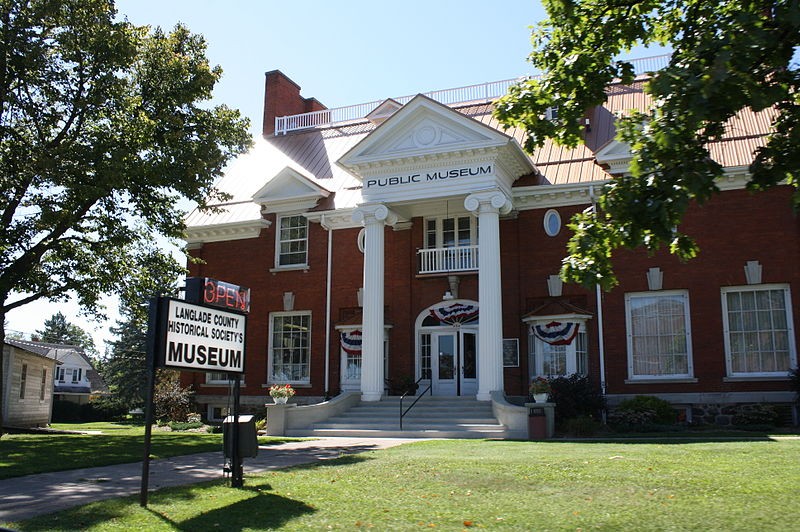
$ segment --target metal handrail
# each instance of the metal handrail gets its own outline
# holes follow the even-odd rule
[[[401,395],[400,400],[400,418],[399,422],[400,430],[403,431],[403,419],[407,413],[411,410],[424,395],[426,392],[430,391],[430,395],[432,396],[432,381],[423,392],[419,394],[411,405],[409,405],[407,409],[403,410],[403,402],[405,398],[409,393],[408,391]],[[421,376],[415,383],[416,387],[414,391],[419,388],[419,383],[425,378]]]
[[[280,135],[291,131],[319,127],[324,127],[360,121],[386,100],[376,100],[371,102],[292,115],[275,117],[275,134]],[[424,95],[446,105],[456,105],[469,102],[487,102],[505,94],[510,86],[524,79],[540,78],[541,74],[515,78],[460,87],[426,92]],[[667,65],[671,54],[664,54],[656,56],[625,60],[634,66],[634,74],[639,75],[659,70]],[[405,96],[392,98],[402,105],[413,99],[416,95]]]

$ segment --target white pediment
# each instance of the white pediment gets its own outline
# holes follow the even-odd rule
[[[598,164],[608,166],[610,174],[615,175],[626,174],[629,170],[629,166],[633,156],[630,149],[630,145],[624,142],[615,139],[608,143],[596,153],[595,158]]]
[[[500,147],[509,143],[510,137],[427,97],[418,95],[395,113],[342,157],[339,162],[343,167],[360,176],[360,168],[389,160],[394,161],[469,150]]]
[[[318,201],[329,196],[331,192],[292,168],[287,166],[279,172],[252,196],[252,201],[257,204],[262,205],[262,211],[266,213],[275,213],[306,210],[315,207]]]

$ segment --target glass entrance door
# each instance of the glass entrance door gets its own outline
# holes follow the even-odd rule
[[[433,374],[432,391],[434,395],[457,395],[457,383],[456,379],[457,371],[457,354],[456,347],[457,334],[448,332],[433,334]]]
[[[477,393],[477,333],[473,331],[456,330],[437,332],[432,335],[432,358],[431,362],[432,370],[432,391],[434,395],[452,396],[465,395],[473,395]]]

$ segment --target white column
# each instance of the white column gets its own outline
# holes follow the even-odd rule
[[[363,204],[353,213],[353,220],[364,225],[365,233],[363,284],[362,358],[361,379],[362,401],[379,401],[384,391],[383,345],[384,341],[384,228],[386,224],[392,225],[398,218],[383,204]]]
[[[491,391],[504,391],[503,376],[502,343],[502,312],[499,215],[508,213],[511,209],[511,202],[501,190],[494,189],[470,194],[465,200],[464,204],[467,210],[477,213],[479,220],[479,301],[480,308],[478,352],[478,400],[487,401],[491,399]]]

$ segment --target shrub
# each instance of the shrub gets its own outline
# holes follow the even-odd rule
[[[156,419],[177,422],[182,422],[187,419],[190,412],[190,398],[193,392],[190,387],[182,388],[180,385],[180,373],[177,371],[159,369],[157,375],[153,401]]]
[[[563,424],[563,429],[566,434],[576,437],[582,437],[593,436],[599,432],[602,427],[600,422],[589,416],[580,416],[568,419]]]
[[[602,411],[606,408],[605,399],[602,395],[600,389],[587,377],[575,374],[569,376],[550,379],[549,383],[551,387],[550,400],[555,403],[555,417],[557,425],[562,426],[567,420],[580,417],[588,417],[596,419],[600,419]]]
[[[202,422],[170,422],[169,426],[172,431],[184,431],[199,428],[203,426]]]
[[[772,405],[762,404],[747,404],[738,406],[732,420],[734,425],[745,426],[774,427],[777,423],[779,419],[778,413]]]
[[[677,419],[677,413],[668,401],[652,396],[636,396],[636,397],[622,401],[615,410],[614,417],[620,417],[626,419],[631,425],[651,423],[662,424],[674,424]]]

